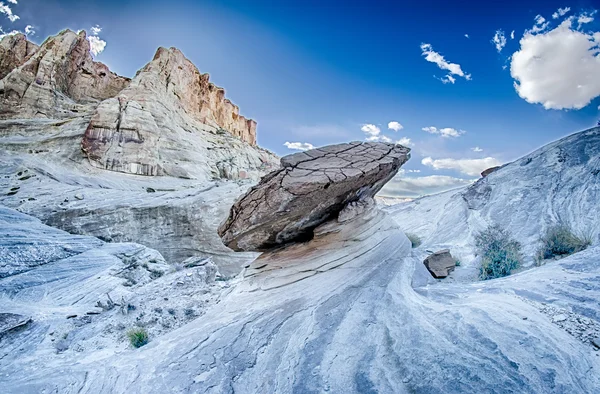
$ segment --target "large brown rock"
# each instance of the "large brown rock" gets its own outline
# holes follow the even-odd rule
[[[35,44],[27,40],[25,35],[21,33],[11,35],[6,35],[0,42],[0,79],[4,78],[9,72],[25,63],[37,50],[39,47]]]
[[[455,269],[456,265],[456,260],[453,258],[448,249],[444,249],[436,252],[430,255],[425,259],[423,263],[434,278],[445,278]]]
[[[106,99],[115,96],[130,82],[129,78],[121,77],[110,71],[106,65],[94,61],[90,52],[90,44],[84,31],[77,33],[67,29],[48,39],[21,65],[13,69],[0,81],[0,117],[6,118],[45,117],[70,117],[75,116],[84,109],[81,105]],[[23,48],[16,52],[22,52]],[[10,55],[16,57],[21,55]]]
[[[329,219],[335,218],[346,205],[355,201],[371,199],[398,171],[403,163],[409,159],[409,148],[399,145],[369,142],[351,142],[319,148],[287,156],[281,159],[281,168],[263,177],[260,182],[234,204],[227,219],[219,228],[218,232],[225,245],[237,251],[261,251],[292,241],[310,239],[315,228]]]

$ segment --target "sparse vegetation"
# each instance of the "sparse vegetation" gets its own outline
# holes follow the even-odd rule
[[[563,257],[583,250],[591,245],[591,237],[587,236],[579,236],[574,233],[569,226],[563,224],[559,224],[549,228],[541,240],[542,244],[540,249],[539,249],[536,257],[538,264],[543,260],[558,257]]]
[[[147,331],[143,328],[135,328],[130,330],[127,334],[131,344],[136,348],[138,348],[147,344],[149,340],[148,334]]]
[[[480,279],[485,280],[507,276],[511,274],[511,271],[519,267],[521,259],[521,247],[520,243],[513,239],[508,231],[502,228],[498,225],[491,225],[485,230],[475,236],[475,241],[477,252],[481,256]]]
[[[412,248],[416,248],[422,244],[422,240],[416,234],[410,233],[406,233],[406,235],[410,241],[412,246]]]

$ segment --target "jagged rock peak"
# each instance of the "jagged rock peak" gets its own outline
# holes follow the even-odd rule
[[[9,72],[25,63],[38,49],[38,45],[28,41],[25,35],[21,33],[11,35],[7,35],[0,40],[0,79],[4,78]]]
[[[163,86],[171,97],[176,97],[180,104],[189,116],[203,123],[224,129],[252,145],[256,145],[256,122],[239,114],[239,107],[226,98],[224,89],[209,82],[209,73],[201,74],[197,67],[178,49],[173,47],[169,48],[159,47],[156,52],[153,60],[135,74],[139,84],[149,88],[158,88],[149,82],[158,76]]]
[[[232,206],[229,217],[221,225],[218,231],[224,244],[235,250],[262,251],[288,242],[307,239],[311,237],[315,228],[328,220],[335,218],[346,207],[353,202],[370,200],[398,171],[402,165],[410,158],[410,149],[400,145],[369,142],[352,142],[323,147],[287,156],[281,159],[282,168],[272,172],[261,179],[260,183],[251,189]]]
[[[5,117],[17,117],[40,116],[53,117],[72,116],[71,111],[78,112],[77,104],[92,102],[113,97],[129,84],[130,79],[118,75],[110,71],[106,65],[94,61],[90,52],[90,44],[84,31],[77,33],[67,29],[48,39],[25,62],[8,73],[0,82],[0,116]]]

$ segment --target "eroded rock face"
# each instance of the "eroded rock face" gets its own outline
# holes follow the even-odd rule
[[[436,252],[428,256],[423,262],[427,269],[432,275],[435,278],[445,278],[455,269],[456,265],[456,260],[453,258],[448,249],[444,249]]]
[[[237,251],[263,250],[292,241],[311,238],[314,228],[337,215],[346,205],[355,201],[371,199],[397,172],[409,158],[409,148],[394,144],[365,142],[352,142],[319,148],[287,156],[281,159],[282,168],[263,177],[258,185],[253,188],[232,206],[229,217],[219,228],[219,233],[225,245]]]
[[[110,71],[106,65],[94,61],[90,53],[90,44],[84,31],[77,33],[70,30],[65,30],[57,35],[46,40],[25,62],[8,73],[0,82],[0,117],[6,118],[17,117],[56,117],[75,116],[85,108],[80,105],[116,96],[130,82],[129,78],[121,77]],[[24,49],[11,53],[27,53],[27,44]],[[16,59],[21,56],[12,54]]]
[[[481,177],[483,177],[483,178],[496,171],[502,167],[500,166],[495,166],[490,168],[489,168],[481,172]]]
[[[39,47],[26,39],[25,35],[20,33],[13,35],[8,35],[0,40],[0,79],[4,78],[9,72],[25,63],[37,50]]]
[[[233,179],[252,177],[251,172],[270,161],[269,154],[258,154],[246,161],[243,155],[235,155],[223,161],[219,156],[230,156],[219,154],[231,148],[235,150],[240,144],[232,142],[220,147],[211,145],[205,138],[197,144],[193,139],[194,132],[201,130],[214,134],[231,134],[245,144],[256,145],[256,122],[239,115],[239,108],[224,97],[224,90],[208,82],[208,74],[203,74],[176,48],[159,48],[153,60],[140,70],[129,86],[116,97],[103,101],[94,113],[82,142],[82,147],[92,165],[101,168],[121,172],[153,176],[168,175],[186,178],[197,178],[182,163],[198,161],[191,154],[204,148],[209,151],[202,155],[205,160],[214,158],[219,177]],[[237,156],[248,163],[239,163]],[[249,171],[239,171],[246,166]]]

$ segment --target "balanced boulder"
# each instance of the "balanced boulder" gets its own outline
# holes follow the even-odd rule
[[[444,278],[448,276],[450,272],[454,270],[456,266],[456,260],[453,258],[448,249],[444,249],[436,252],[430,255],[425,259],[423,263],[434,278]]]
[[[409,158],[409,148],[397,144],[369,142],[351,142],[323,147],[287,156],[281,159],[281,168],[272,172],[261,179],[260,183],[252,188],[232,206],[229,216],[219,228],[218,232],[224,244],[236,251],[262,251],[288,242],[306,240],[312,237],[314,228],[326,221],[335,217],[348,204],[355,201],[370,199],[392,178]]]

